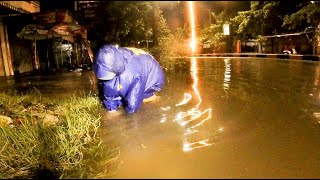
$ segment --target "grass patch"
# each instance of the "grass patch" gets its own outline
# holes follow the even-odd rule
[[[103,146],[97,134],[98,129],[100,125],[100,116],[98,111],[101,107],[101,103],[97,97],[91,96],[79,97],[73,96],[69,98],[59,99],[50,99],[42,97],[40,93],[30,93],[22,95],[4,93],[0,93],[0,121],[2,117],[0,125],[0,179],[19,178],[96,178],[101,176],[106,177],[111,173],[109,166],[115,161],[119,153],[116,148]],[[6,119],[13,121],[6,123]],[[103,169],[100,168],[103,163]]]

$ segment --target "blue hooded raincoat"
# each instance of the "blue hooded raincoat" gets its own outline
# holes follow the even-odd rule
[[[116,110],[119,106],[123,106],[128,113],[133,113],[137,111],[145,98],[151,97],[155,91],[160,91],[164,84],[165,76],[161,67],[157,61],[149,54],[142,50],[135,48],[118,47],[111,45],[105,45],[100,48],[95,57],[93,64],[93,70],[100,82],[101,89],[100,92],[100,96],[106,108],[111,111]]]

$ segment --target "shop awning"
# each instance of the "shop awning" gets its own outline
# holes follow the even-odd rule
[[[296,36],[306,34],[312,33],[310,32],[298,32],[298,33],[284,34],[275,35],[265,36],[262,37],[266,38],[274,38],[281,37]]]
[[[21,32],[17,34],[20,38],[23,38],[27,36],[25,33],[23,34],[24,31],[26,31],[27,27],[32,27],[40,25],[44,28],[42,28],[32,32],[38,34],[34,37],[46,36],[50,38],[51,37],[61,37],[61,38],[70,42],[73,42],[75,36],[79,36],[84,40],[86,48],[87,48],[91,61],[93,61],[93,55],[90,47],[89,42],[87,39],[87,31],[84,26],[79,25],[72,15],[68,10],[57,10],[55,11],[43,12],[39,13],[35,13],[31,14],[33,20],[29,25],[25,26],[25,29]],[[26,36],[21,36],[24,35]]]

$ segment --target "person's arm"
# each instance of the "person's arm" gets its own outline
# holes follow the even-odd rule
[[[107,110],[112,111],[117,110],[119,106],[123,105],[122,104],[121,100],[122,100],[121,96],[118,93],[116,89],[115,91],[115,85],[114,80],[111,80],[107,81],[101,81],[101,83],[99,87],[99,94],[101,94],[100,97],[104,105]]]
[[[120,97],[114,98],[113,98],[107,97],[109,98],[105,98],[103,101],[103,103],[107,110],[112,111],[117,110],[119,106],[123,105],[122,104],[121,99]]]

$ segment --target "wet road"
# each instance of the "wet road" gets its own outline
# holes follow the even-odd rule
[[[166,84],[155,100],[144,103],[137,113],[130,115],[126,114],[123,109],[113,112],[102,111],[102,121],[100,135],[105,142],[120,147],[119,166],[117,173],[113,178],[320,178],[320,120],[316,118],[320,108],[320,67],[318,62],[247,58],[200,58],[198,59],[181,59],[182,65],[166,73]],[[44,95],[62,96],[71,95],[75,92],[91,93],[95,91],[95,78],[91,71],[79,73],[67,73],[62,75],[31,78],[23,78],[16,82],[16,80],[1,79],[0,90],[15,89],[22,89],[33,85]]]

